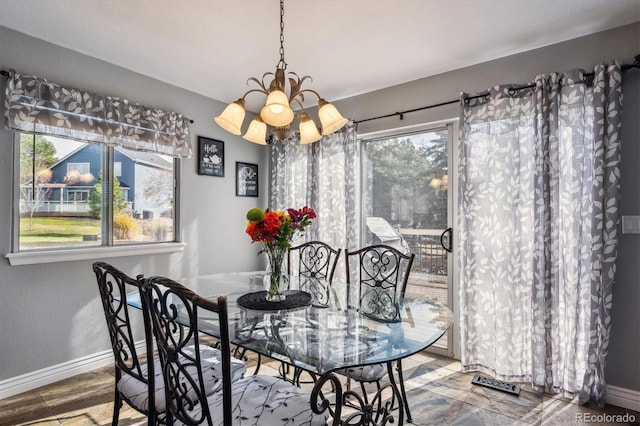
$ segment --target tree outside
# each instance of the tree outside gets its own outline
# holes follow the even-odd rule
[[[371,180],[369,184],[371,188],[369,212],[371,216],[383,217],[396,227],[431,229],[445,229],[447,225],[447,190],[443,183],[442,177],[447,174],[447,131],[429,132],[430,138],[407,137],[368,142],[365,148]]]
[[[95,185],[91,190],[88,201],[89,216],[97,220],[101,217],[102,209],[102,172],[100,172]],[[125,210],[127,206],[127,203],[123,195],[123,191],[117,178],[114,175],[113,180],[113,211],[114,215]]]
[[[54,164],[58,161],[55,146],[43,136],[39,135],[20,134],[20,187],[22,207],[29,215],[28,231],[33,231],[33,218],[34,214],[49,198],[51,190],[47,184],[51,181],[51,174],[50,166]]]
[[[145,201],[152,205],[159,207],[171,207],[173,203],[173,197],[174,193],[173,188],[173,174],[161,169],[149,171],[149,176],[145,179],[143,192]]]
[[[410,278],[410,283],[424,282],[426,279],[432,285],[446,285],[447,265],[446,253],[440,244],[440,235],[448,226],[448,187],[447,154],[448,134],[447,129],[393,138],[366,142],[364,146],[366,175],[364,193],[367,230],[366,244],[383,243],[413,253],[416,257]],[[378,218],[382,218],[395,229],[395,236],[381,225]]]

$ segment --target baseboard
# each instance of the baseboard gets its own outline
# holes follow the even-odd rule
[[[0,381],[0,400],[47,385],[82,373],[113,364],[113,353],[110,349],[105,351],[60,364],[12,378]],[[635,411],[640,412],[640,391],[633,390],[609,385],[607,389],[607,403]],[[146,353],[144,341],[136,342],[136,350],[140,353]]]
[[[608,404],[614,405],[638,412],[640,412],[640,391],[617,387],[608,385],[607,388],[607,395],[606,400]]]
[[[0,400],[25,392],[83,373],[113,364],[114,361],[112,349],[106,351],[97,353],[22,375],[0,381]],[[143,341],[136,343],[136,350],[140,353],[146,353],[146,347]]]

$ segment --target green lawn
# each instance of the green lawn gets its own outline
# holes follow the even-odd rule
[[[20,222],[20,243],[21,249],[38,248],[53,246],[79,245],[83,244],[83,235],[96,235],[100,238],[101,228],[100,219],[62,217],[58,218],[46,217],[33,217],[32,230],[29,230],[29,225],[30,219],[27,217],[21,217]],[[92,241],[91,244],[96,244],[96,241]]]

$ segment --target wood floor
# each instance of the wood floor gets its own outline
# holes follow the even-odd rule
[[[639,425],[640,413],[609,405],[603,410],[586,407],[561,397],[541,394],[533,391],[528,385],[523,385],[520,396],[515,396],[491,389],[470,384],[474,373],[461,373],[459,362],[446,358],[422,353],[403,360],[408,396],[415,425],[565,425],[587,423],[584,419],[590,419],[592,424],[626,424],[621,422],[615,423],[616,418],[611,416],[629,414],[635,416],[635,425]],[[107,425],[111,424],[114,380],[113,368],[109,367],[89,372],[0,401],[0,425]],[[120,425],[145,425],[145,417],[124,404],[120,414]],[[276,375],[278,363],[269,363],[262,366],[259,373]],[[604,414],[611,415],[605,422]]]

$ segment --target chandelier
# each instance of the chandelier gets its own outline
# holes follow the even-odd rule
[[[262,81],[252,76],[247,81],[248,85],[250,81],[260,86],[246,92],[243,96],[236,101],[228,105],[220,115],[214,118],[215,122],[225,130],[235,135],[240,135],[245,115],[245,98],[249,93],[258,92],[266,95],[266,101],[258,116],[252,120],[246,132],[242,137],[248,141],[263,145],[270,143],[275,139],[282,141],[286,140],[292,133],[291,125],[296,115],[291,106],[295,102],[299,105],[298,122],[299,127],[300,143],[305,144],[316,142],[324,135],[328,135],[342,128],[349,121],[341,115],[335,107],[324,99],[314,90],[300,88],[307,79],[312,80],[310,76],[299,77],[295,72],[288,72],[288,87],[285,86],[287,64],[284,58],[284,0],[280,0],[280,59],[277,64],[275,73],[267,72],[262,76]],[[310,93],[318,97],[318,116],[322,126],[322,133],[320,133],[316,124],[305,112],[303,106],[304,98],[306,93]],[[274,77],[268,84],[264,84],[267,76]]]

